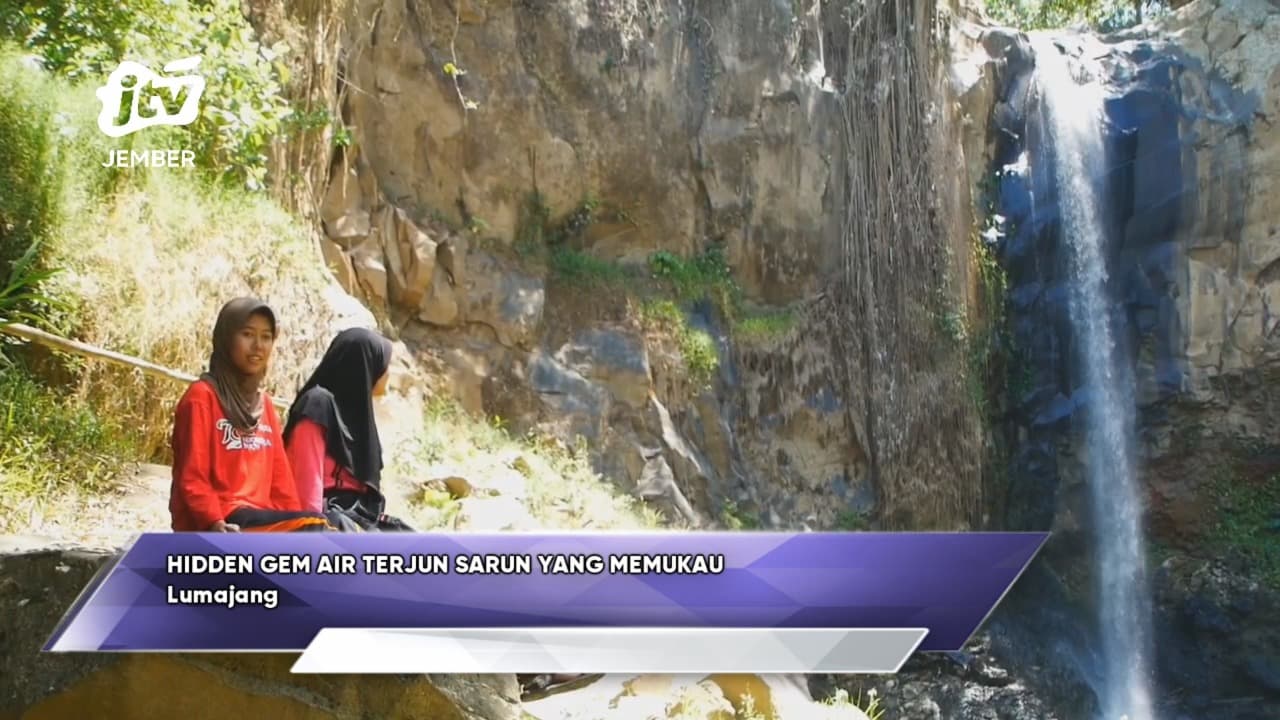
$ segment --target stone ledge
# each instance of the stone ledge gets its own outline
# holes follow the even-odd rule
[[[47,720],[85,717],[89,707],[94,718],[180,717],[189,720],[206,717],[262,717],[277,720],[345,720],[365,717],[455,720],[514,720],[522,716],[514,675],[447,675],[407,676],[291,675],[290,669],[295,657],[289,654],[44,654],[39,651],[60,619],[95,574],[115,554],[110,551],[51,545],[38,538],[4,538],[0,543],[0,658],[0,719]]]

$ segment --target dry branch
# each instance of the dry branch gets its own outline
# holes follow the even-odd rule
[[[138,370],[151,376],[189,385],[197,380],[196,376],[162,366],[137,358],[101,348],[85,343],[68,339],[19,323],[0,324],[0,332],[25,340],[43,345],[52,349],[77,355],[106,361]],[[282,411],[288,411],[290,402],[284,399],[273,397],[273,404]]]

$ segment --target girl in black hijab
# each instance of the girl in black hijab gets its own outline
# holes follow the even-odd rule
[[[383,514],[385,502],[381,492],[382,448],[373,411],[373,397],[385,394],[392,354],[391,342],[373,330],[353,328],[341,332],[335,337],[322,360],[291,406],[283,437],[304,509],[331,515],[337,514],[365,529],[409,529],[397,520]]]

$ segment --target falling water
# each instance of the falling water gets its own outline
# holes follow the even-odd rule
[[[1153,719],[1147,670],[1150,619],[1145,577],[1141,508],[1136,487],[1133,386],[1120,359],[1106,295],[1105,230],[1101,215],[1104,197],[1099,188],[1106,165],[1100,124],[1104,110],[1101,88],[1097,84],[1077,82],[1065,57],[1051,40],[1036,37],[1036,71],[1048,142],[1053,152],[1063,239],[1068,251],[1071,276],[1070,310],[1081,374],[1089,398],[1085,424],[1088,476],[1095,531],[1095,559],[1104,683],[1101,700],[1104,720],[1149,720]]]

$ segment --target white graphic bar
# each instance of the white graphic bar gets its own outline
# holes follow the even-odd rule
[[[602,627],[532,628],[432,629],[327,628],[320,631],[291,669],[295,673],[421,674],[426,673],[809,673],[813,672],[895,674],[927,634],[927,629],[727,628],[616,628]]]

